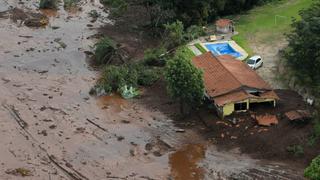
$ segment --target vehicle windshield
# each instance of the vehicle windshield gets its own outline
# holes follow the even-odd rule
[[[249,59],[247,62],[247,64],[255,64],[255,60]]]

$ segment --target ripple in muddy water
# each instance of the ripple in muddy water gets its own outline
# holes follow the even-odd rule
[[[109,96],[103,96],[99,98],[97,102],[98,106],[102,108],[103,109],[107,109],[113,111],[115,113],[119,113],[123,111],[127,106],[128,108],[128,102],[119,95],[113,95]]]
[[[205,158],[207,146],[206,145],[200,144],[190,144],[185,146],[181,149],[177,151],[170,155],[169,160],[169,161],[171,168],[171,173],[172,177],[176,180],[200,180],[204,178],[204,173],[205,173],[203,168],[199,166],[199,163]]]

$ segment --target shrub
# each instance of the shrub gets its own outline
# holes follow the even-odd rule
[[[107,91],[108,90],[117,91],[119,88],[125,85],[135,87],[137,86],[138,76],[138,75],[135,69],[132,69],[127,66],[127,65],[122,66],[118,66],[110,65],[112,66],[107,66],[103,71],[102,76],[101,83],[105,85],[106,88],[107,86],[106,93]],[[110,88],[108,87],[109,85],[110,87]]]
[[[69,8],[73,6],[77,6],[75,5],[80,1],[78,0],[64,0],[64,6],[65,8]]]
[[[95,19],[99,17],[101,15],[96,11],[98,10],[92,10],[88,13],[89,15],[89,16]]]
[[[56,9],[57,7],[57,0],[40,0],[39,7],[42,9]]]
[[[306,168],[304,172],[304,176],[312,180],[320,180],[320,156],[316,157],[316,158],[312,160],[311,164]]]
[[[121,15],[126,11],[128,7],[128,2],[127,4],[126,0],[100,0],[100,2],[106,6],[108,6],[111,10],[111,15],[114,16],[119,16]]]
[[[186,29],[185,36],[188,41],[191,41],[200,37],[206,35],[206,33],[202,27],[194,25],[190,26],[187,30]]]
[[[165,57],[166,49],[162,47],[159,48],[149,49],[147,49],[144,53],[144,64],[150,66],[164,66],[166,61],[166,55]]]
[[[149,86],[159,79],[160,75],[159,76],[160,73],[155,69],[148,69],[144,66],[140,64],[126,64],[128,65],[117,66],[111,65],[104,68],[101,79],[98,82],[95,88],[95,89],[100,91],[104,89],[104,92],[108,94],[115,91],[122,92],[120,91],[123,87],[132,88],[130,87],[137,88],[138,85],[145,86]],[[92,91],[91,94],[97,94]]]
[[[138,83],[139,85],[144,86],[150,86],[156,82],[159,78],[160,76],[160,72],[154,69],[145,69],[140,71],[139,70]]]
[[[117,47],[116,43],[114,41],[107,37],[102,38],[100,41],[95,44],[95,57],[96,63],[100,64],[99,65],[103,64],[107,64],[116,53]]]

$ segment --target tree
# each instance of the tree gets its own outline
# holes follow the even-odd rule
[[[168,23],[164,25],[165,29],[164,40],[165,46],[169,49],[176,47],[184,43],[185,43],[184,34],[185,34],[184,29],[183,23],[181,21],[177,21],[175,22],[170,24]]]
[[[285,52],[285,58],[287,59],[287,63],[295,72],[295,74],[301,83],[310,87],[315,91],[313,92],[319,92],[320,88],[320,50],[320,1],[318,0],[315,4],[308,9],[301,12],[302,19],[300,21],[296,21],[292,24],[293,32],[288,35],[289,45]]]
[[[304,176],[312,180],[320,180],[320,156],[316,157],[316,158],[312,160],[311,164],[306,168],[304,172]]]
[[[179,101],[180,105],[180,110],[183,115],[184,112],[184,104],[190,105],[191,107],[196,108],[200,106],[204,97],[204,88],[203,75],[202,71],[196,68],[191,62],[191,58],[187,56],[183,49],[178,49],[174,57],[168,61],[165,70],[165,77],[167,84],[167,88],[171,96],[175,99]]]
[[[57,0],[40,0],[39,5],[40,8],[43,9],[57,9]]]
[[[215,19],[220,16],[222,16],[239,13],[239,12],[250,9],[256,5],[260,5],[267,2],[272,1],[280,1],[278,0],[100,0],[105,4],[113,11],[120,11],[121,13],[116,14],[123,14],[123,11],[127,9],[130,6],[136,6],[138,5],[143,7],[146,9],[146,13],[150,18],[149,24],[153,31],[158,31],[163,28],[162,24],[171,23],[177,20],[181,21],[186,27],[193,25],[197,25],[201,26],[211,22]]]
[[[127,10],[128,6],[128,2],[125,0],[100,0],[101,3],[110,7],[111,9],[111,11],[112,15],[116,16],[120,16],[122,14]]]

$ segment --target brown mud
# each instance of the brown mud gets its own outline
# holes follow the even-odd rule
[[[116,95],[98,98],[90,97],[88,93],[98,77],[98,72],[92,70],[88,66],[86,53],[94,43],[94,39],[100,26],[107,24],[111,27],[113,23],[104,12],[102,7],[98,0],[88,1],[81,1],[81,9],[71,12],[65,11],[62,7],[57,11],[37,11],[37,1],[0,0],[2,12],[9,10],[10,6],[18,8],[26,12],[46,14],[50,22],[46,27],[38,28],[30,28],[20,24],[7,17],[0,18],[0,144],[0,179],[53,179],[99,180],[104,179],[227,179],[231,178],[244,179],[268,179],[272,178],[281,179],[301,179],[302,168],[277,161],[257,160],[232,148],[220,150],[212,143],[210,138],[204,136],[208,129],[195,117],[190,117],[187,123],[172,120],[176,115],[177,105],[172,102],[164,92],[164,85],[160,82],[147,89],[140,99],[125,101]],[[97,10],[101,15],[95,22],[87,14],[92,10]],[[181,128],[185,128],[185,132],[176,131]],[[137,56],[141,55],[141,47]]]

